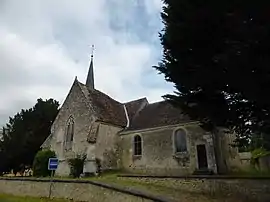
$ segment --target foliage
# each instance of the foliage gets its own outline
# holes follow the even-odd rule
[[[237,146],[239,148],[239,152],[254,151],[252,150],[263,148],[269,151],[270,151],[270,136],[266,134],[258,133],[254,133],[250,134],[247,134],[237,135],[237,137],[233,146]]]
[[[69,162],[70,168],[70,176],[76,178],[81,177],[79,176],[83,173],[83,169],[86,158],[86,155],[84,154],[82,155],[77,155],[76,158],[69,159],[68,164]]]
[[[57,156],[56,155],[54,151],[48,150],[40,150],[36,155],[34,159],[33,166],[33,175],[37,177],[44,177],[49,176],[51,175],[51,171],[48,170],[48,164],[49,158],[53,158]]]
[[[95,158],[96,165],[97,169],[96,173],[99,175],[100,175],[102,171],[101,168],[101,160],[99,158]]]
[[[253,165],[258,163],[258,159],[262,157],[270,155],[270,151],[267,151],[267,150],[263,148],[259,148],[254,150],[251,152],[251,164],[253,164]]]
[[[270,1],[244,1],[240,0],[230,1],[222,0],[218,1],[208,0],[204,1],[194,0],[164,0],[164,6],[161,15],[165,28],[160,34],[161,43],[163,47],[163,60],[155,67],[159,73],[164,74],[166,81],[173,83],[176,89],[175,94],[168,94],[163,97],[184,110],[191,118],[199,120],[211,129],[217,126],[227,127],[244,136],[258,131],[268,135],[270,131],[270,97],[267,90],[270,88],[270,37],[269,33],[270,27],[270,18],[268,18],[268,9],[270,5]]]
[[[23,109],[14,116],[9,118],[9,121],[3,129],[5,131],[3,137],[2,141],[0,143],[1,171],[9,171],[12,169],[17,172],[22,167],[33,164],[34,157],[40,148],[42,144],[49,135],[51,126],[58,112],[59,103],[52,99],[46,100],[38,99],[36,104],[32,108],[28,109]]]

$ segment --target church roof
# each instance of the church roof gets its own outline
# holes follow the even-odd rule
[[[172,106],[169,102],[165,101],[158,102],[149,104],[146,98],[143,98],[125,103],[120,103],[104,93],[96,89],[91,89],[82,83],[78,82],[81,88],[87,99],[96,112],[98,117],[98,121],[104,122],[123,127],[126,127],[127,123],[124,107],[125,104],[130,122],[130,124],[126,131],[133,130],[137,130],[158,127],[169,125],[174,125],[174,124],[190,122],[190,118],[182,113],[181,109]]]
[[[182,113],[181,109],[173,107],[168,101],[160,101],[162,102],[158,102],[146,105],[134,118],[134,119],[131,123],[130,127],[126,130],[135,130],[151,128],[164,126],[168,125],[172,125],[180,123],[184,123],[191,122],[191,119],[187,116]]]
[[[90,89],[85,85],[79,82],[78,82],[81,88],[87,99],[91,104],[92,107],[94,107],[94,111],[96,112],[98,117],[98,121],[100,121],[108,123],[119,126],[125,127],[127,123],[127,122],[124,109],[123,104],[115,100],[109,96],[98,90],[94,89]]]
[[[86,97],[89,102],[98,116],[98,120],[103,122],[108,123],[122,127],[126,127],[127,123],[126,115],[125,114],[124,106],[125,104],[130,122],[129,127],[124,131],[137,130],[158,127],[169,125],[174,125],[174,124],[190,122],[190,118],[182,113],[181,109],[172,106],[169,102],[165,101],[158,102],[149,104],[146,98],[143,98],[125,103],[120,103],[104,93],[96,89],[92,89],[83,84],[78,81],[78,83]]]
[[[147,103],[148,105],[148,102],[146,98],[143,98],[135,100],[128,102],[123,104],[125,105],[127,110],[128,116],[131,122],[133,120],[135,115],[136,115],[138,111],[142,109]]]
[[[165,101],[149,104],[146,98],[142,98],[125,103],[120,103],[104,93],[94,88],[94,84],[93,61],[93,53],[92,51],[91,58],[86,84],[83,84],[78,81],[76,76],[76,81],[80,87],[88,102],[88,103],[93,109],[97,117],[97,121],[105,122],[125,128],[128,127],[124,130],[134,130],[151,128],[177,124],[192,121],[185,115],[184,115],[180,109],[172,106],[169,102]]]

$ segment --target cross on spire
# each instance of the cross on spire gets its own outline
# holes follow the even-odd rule
[[[92,48],[91,51],[91,58],[93,58],[94,50],[94,45],[92,45],[91,48]]]

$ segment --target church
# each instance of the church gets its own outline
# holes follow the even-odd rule
[[[42,145],[41,149],[51,149],[55,152],[59,161],[59,166],[56,171],[56,175],[63,176],[68,176],[70,172],[70,168],[67,159],[74,158],[78,155],[86,155],[86,159],[83,171],[86,174],[92,174],[96,172],[99,166],[102,171],[111,170],[119,170],[130,173],[164,175],[188,175],[196,173],[224,173],[229,172],[239,166],[239,157],[237,148],[230,147],[234,139],[234,134],[227,134],[224,129],[220,129],[214,134],[201,128],[198,121],[192,120],[187,116],[183,114],[179,108],[175,108],[166,101],[151,103],[148,102],[147,98],[142,98],[125,103],[121,103],[95,88],[94,81],[94,75],[93,54],[91,58],[87,79],[85,83],[81,83],[76,77],[68,94],[60,110],[51,127],[51,133]]]

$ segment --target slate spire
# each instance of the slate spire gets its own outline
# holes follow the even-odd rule
[[[93,57],[94,45],[92,45],[92,49],[91,58],[89,69],[86,81],[86,86],[90,89],[94,89],[94,77],[93,62]]]

